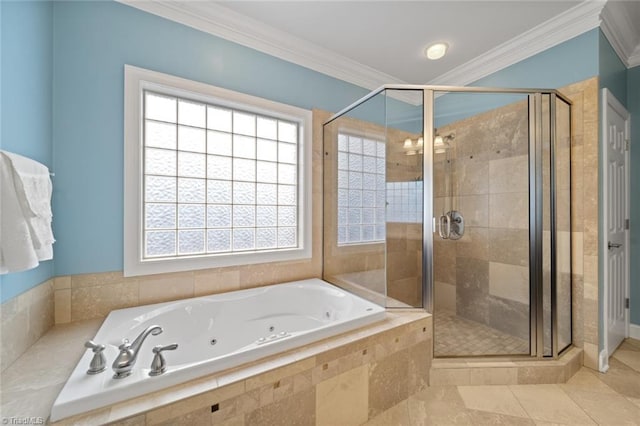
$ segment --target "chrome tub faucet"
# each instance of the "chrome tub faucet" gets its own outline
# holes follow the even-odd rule
[[[156,325],[150,326],[137,336],[133,343],[129,343],[128,339],[124,339],[122,344],[119,346],[120,352],[114,361],[112,367],[115,373],[113,377],[115,379],[120,379],[129,376],[133,367],[136,362],[138,354],[143,343],[150,334],[155,335],[162,334],[163,330],[160,326]]]

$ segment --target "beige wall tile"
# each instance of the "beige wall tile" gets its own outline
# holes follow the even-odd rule
[[[489,261],[514,265],[525,266],[529,266],[529,233],[528,229],[491,228],[488,233],[489,243]]]
[[[598,283],[598,256],[584,256],[584,280],[593,283]],[[597,301],[597,297],[593,299]]]
[[[65,289],[61,289],[54,292],[55,320],[55,324],[67,323],[71,321],[71,291],[70,287]]]
[[[138,285],[136,281],[129,281],[99,286],[71,288],[71,321],[76,321],[88,319],[105,317],[112,310],[139,305],[138,292]]]
[[[508,385],[517,384],[517,368],[513,367],[502,367],[498,368],[470,368],[470,385]]]
[[[71,288],[71,276],[59,276],[54,278],[54,290],[66,289]]]
[[[315,358],[311,357],[264,373],[250,378],[246,380],[246,390],[249,391],[274,382],[284,377],[292,376],[311,369],[316,366]]]
[[[552,366],[542,366],[522,367],[518,367],[518,384],[548,384],[563,383],[565,380],[565,371],[562,365],[556,365]]]
[[[32,345],[53,326],[54,322],[53,280],[48,280],[22,294],[3,303],[0,307],[0,371],[3,371],[16,360]]]
[[[489,192],[493,194],[498,193],[523,192],[528,192],[529,177],[528,168],[528,155],[524,155],[493,160],[489,161]]]
[[[456,164],[454,181],[457,186],[459,195],[474,195],[487,194],[489,191],[489,163],[475,157],[472,159],[469,158],[459,159]]]
[[[194,296],[201,296],[205,295],[238,290],[240,289],[240,273],[238,270],[214,271],[207,270],[205,271],[195,271]]]
[[[28,310],[29,314],[29,327],[28,331],[30,340],[34,343],[50,329],[55,324],[54,313],[54,305],[53,280],[49,280],[33,289],[31,304]]]
[[[210,412],[210,407],[205,407],[198,410],[193,411],[183,415],[174,417],[157,424],[164,426],[181,426],[202,425],[204,426],[212,424]]]
[[[438,368],[436,369],[432,368],[430,372],[430,386],[438,386],[461,385],[470,385],[470,368]]]
[[[458,257],[464,257],[484,260],[488,260],[490,256],[489,251],[489,228],[471,227],[466,227],[465,232],[462,238],[456,241],[456,253]]]
[[[370,365],[369,372],[369,417],[374,416],[384,411],[408,397],[408,350],[402,350],[386,357]]]
[[[0,371],[3,371],[17,359],[33,342],[30,341],[28,331],[28,318],[29,316],[28,309],[17,309],[18,299],[14,298],[2,304],[0,311],[2,321],[0,325],[1,332],[0,337],[2,339],[0,347]]]
[[[583,310],[584,332],[584,341],[587,342],[592,343],[597,345],[599,341],[598,334],[598,324],[599,320],[598,307],[598,302],[595,300],[585,298],[583,301]]]
[[[584,275],[584,265],[583,242],[583,232],[571,232],[572,244],[571,248],[572,260],[572,274]]]
[[[434,245],[434,279],[437,281],[450,284],[455,286],[456,280],[456,267],[457,257],[447,255],[447,251],[440,250],[441,245]]]
[[[587,342],[586,339],[583,345],[584,355],[584,366],[594,370],[598,370],[598,362],[599,354],[598,345],[593,343]]]
[[[251,412],[246,415],[246,423],[250,425],[271,425],[275,426],[280,425],[315,425],[316,421],[315,416],[315,406],[316,402],[315,391],[315,386],[302,392],[297,393],[279,401],[265,406]]]
[[[465,225],[471,227],[489,227],[489,199],[488,195],[476,195],[474,196],[459,196],[458,200],[461,212],[464,212]]]
[[[408,390],[408,395],[412,395],[423,390],[429,386],[429,376],[432,360],[432,353],[433,343],[431,338],[418,343],[408,348],[409,365]]]
[[[455,284],[450,284],[436,281],[434,295],[435,299],[434,308],[438,310],[443,309],[455,313],[456,309],[456,288]]]
[[[316,387],[316,425],[358,425],[368,420],[368,373],[369,365],[364,365],[319,383]]]
[[[186,272],[182,273],[162,274],[142,277],[138,280],[139,284],[139,304],[143,305],[193,297],[194,293],[194,272]]]
[[[126,280],[123,276],[122,271],[116,271],[112,272],[72,275],[71,278],[71,287],[76,288],[98,286],[122,282]]]
[[[529,268],[525,267],[493,262],[489,262],[489,292],[491,295],[523,303],[528,305],[530,297],[529,292]]]
[[[528,229],[529,225],[529,196],[525,191],[520,193],[489,194],[489,228],[495,228]]]
[[[179,401],[156,409],[146,413],[146,419],[147,425],[152,425],[161,424],[168,419],[175,418],[205,408],[210,409],[210,406],[221,402],[239,395],[245,392],[244,381],[215,389],[196,396]]]

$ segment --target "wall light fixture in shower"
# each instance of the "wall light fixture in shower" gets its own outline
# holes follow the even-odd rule
[[[417,139],[413,140],[410,138],[406,138],[403,145],[403,149],[405,150],[405,155],[414,155],[423,153],[423,148],[424,142],[422,136]]]
[[[447,135],[443,136],[436,133],[434,140],[434,149],[435,153],[443,153],[450,148],[449,141],[455,140],[455,133],[451,133]]]

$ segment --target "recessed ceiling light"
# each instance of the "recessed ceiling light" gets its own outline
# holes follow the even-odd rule
[[[435,43],[425,48],[424,54],[428,59],[435,60],[442,58],[446,54],[448,47],[447,43],[438,42],[440,43]]]

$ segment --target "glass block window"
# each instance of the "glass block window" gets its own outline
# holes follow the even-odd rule
[[[143,112],[143,259],[247,252],[270,251],[299,247],[298,225],[298,173],[299,125],[295,122],[228,107],[145,90]]]
[[[387,222],[412,223],[422,223],[423,217],[423,181],[409,181],[407,182],[386,182],[388,206],[387,207]]]
[[[367,243],[384,241],[386,237],[385,228],[385,206],[386,200],[385,187],[385,146],[384,142],[341,132],[338,136],[338,200],[337,204],[338,216],[338,245]]]

